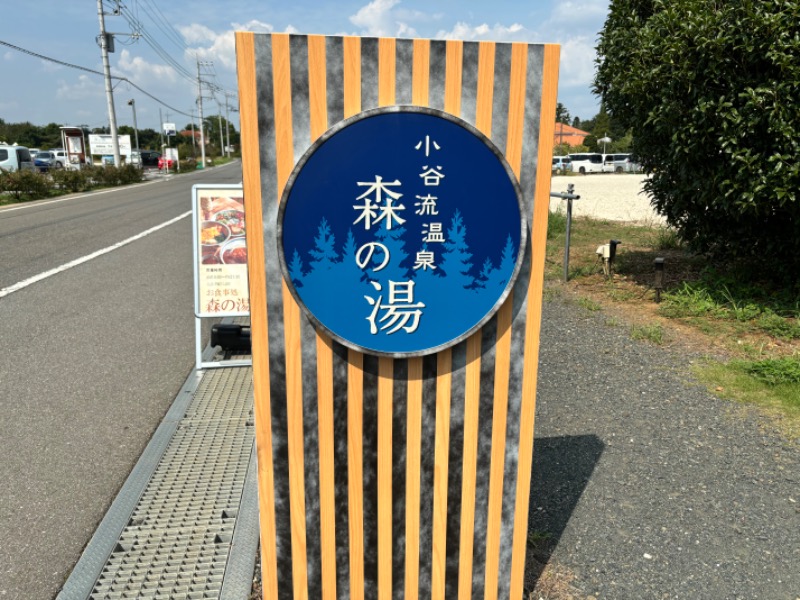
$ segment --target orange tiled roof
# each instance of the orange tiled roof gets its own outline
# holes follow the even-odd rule
[[[583,143],[585,139],[590,133],[576,128],[569,125],[557,122],[555,125],[554,144],[566,143],[572,146],[579,145]]]

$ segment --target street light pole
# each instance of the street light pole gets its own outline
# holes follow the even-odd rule
[[[138,131],[135,106],[135,99],[129,99],[128,103],[132,108],[133,116],[133,120],[135,136],[135,140],[136,150],[139,154],[139,164],[140,168],[144,168],[143,167],[141,156],[141,150],[139,146]]]

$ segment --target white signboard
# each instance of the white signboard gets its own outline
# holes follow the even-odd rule
[[[89,139],[90,153],[93,155],[114,155],[112,135],[108,134],[90,134]],[[118,135],[119,151],[121,156],[131,156],[131,144],[130,135]]]
[[[163,131],[166,136],[176,136],[177,132],[176,125],[175,123],[163,123]]]

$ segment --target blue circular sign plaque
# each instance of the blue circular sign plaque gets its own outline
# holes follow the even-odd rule
[[[522,261],[527,231],[518,182],[500,151],[482,133],[464,121],[438,110],[409,106],[393,106],[364,112],[338,124],[314,143],[297,164],[283,194],[278,219],[278,250],[285,279],[292,294],[315,324],[344,345],[368,353],[396,357],[418,356],[436,352],[459,342],[481,327],[501,305],[512,287]]]

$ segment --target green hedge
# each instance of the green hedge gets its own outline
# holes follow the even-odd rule
[[[98,167],[94,166],[78,170],[60,169],[44,173],[28,171],[16,171],[10,173],[0,170],[0,194],[8,194],[17,202],[25,200],[34,200],[44,198],[61,193],[73,193],[85,191],[98,187],[105,187],[125,185],[139,182],[144,179],[143,171],[135,166],[131,165],[126,165],[118,168],[113,166]]]
[[[761,272],[777,279],[794,278],[800,269],[800,105],[800,3],[796,0],[749,0],[745,2],[720,2],[709,0],[611,0],[609,16],[599,38],[597,74],[594,87],[610,114],[633,132],[635,152],[650,177],[644,187],[652,194],[654,206],[693,248],[727,261],[739,259],[757,263]]]

